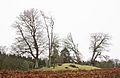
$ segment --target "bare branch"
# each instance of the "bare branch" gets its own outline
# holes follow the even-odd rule
[[[108,34],[100,33],[93,33],[91,36],[91,43],[90,48],[93,54],[92,53],[91,63],[95,63],[93,62],[95,61],[97,57],[101,55],[103,51],[106,51],[108,46],[110,43],[108,41],[110,40],[110,36]]]

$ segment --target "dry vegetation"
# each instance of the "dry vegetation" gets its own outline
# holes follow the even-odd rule
[[[9,70],[5,71],[7,70],[1,70],[0,73],[0,78],[120,78],[120,69],[114,68],[112,69],[101,69],[87,70],[70,70],[56,71],[7,71]]]

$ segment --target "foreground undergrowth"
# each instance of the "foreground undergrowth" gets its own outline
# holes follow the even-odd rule
[[[0,71],[0,78],[120,78],[120,69],[116,68],[113,68],[109,69],[102,69],[88,70],[70,70],[56,71],[17,71],[3,70]]]

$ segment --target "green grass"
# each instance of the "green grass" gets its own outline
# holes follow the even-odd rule
[[[56,66],[55,69],[52,67],[49,68],[45,67],[44,67],[40,69],[34,69],[37,70],[41,70],[45,71],[49,70],[78,70],[79,69],[84,70],[88,70],[97,69],[101,69],[93,66],[83,65],[82,65],[71,63],[64,63],[66,64],[62,64],[62,66]],[[69,65],[75,65],[77,68],[72,67]],[[67,69],[66,68],[67,66]]]

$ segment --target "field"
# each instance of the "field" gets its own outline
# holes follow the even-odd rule
[[[68,70],[54,71],[17,71],[3,70],[0,71],[0,78],[120,78],[120,69],[116,68],[111,68],[113,69],[101,69],[87,70]]]

